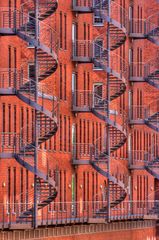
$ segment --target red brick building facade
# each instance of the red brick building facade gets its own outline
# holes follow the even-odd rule
[[[149,218],[156,218],[159,196],[158,154],[159,108],[158,104],[159,82],[158,47],[159,43],[158,34],[158,13],[159,7],[156,0],[151,1],[151,5],[143,0],[118,0],[112,1],[94,0],[50,0],[25,1],[15,0],[7,0],[0,3],[0,100],[1,129],[0,146],[0,166],[1,170],[0,185],[0,223],[3,228],[40,226],[77,223],[97,223],[105,221],[118,221]]]

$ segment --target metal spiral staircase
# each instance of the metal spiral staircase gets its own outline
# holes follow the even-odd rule
[[[158,24],[158,20],[159,14],[157,13],[153,15],[144,20],[142,19],[137,20],[133,19],[131,24],[130,25],[130,37],[134,39],[146,39],[150,41],[156,45],[159,46],[159,36],[158,31],[159,29]],[[131,75],[130,80],[136,82],[145,81],[149,84],[157,89],[159,89],[159,74],[158,55],[155,59],[151,59],[146,63],[132,63],[131,70],[130,68]],[[141,114],[143,118],[145,124],[154,130],[158,132],[159,130],[159,125],[158,123],[159,117],[158,100],[156,100],[143,109],[140,111],[144,112]],[[138,111],[139,110],[133,109],[134,112]]]
[[[57,197],[57,182],[49,177],[49,171],[48,166],[43,166],[41,158],[39,158],[36,167],[35,164],[35,154],[38,155],[39,149],[37,146],[43,143],[56,134],[58,127],[58,101],[56,97],[52,97],[44,85],[39,83],[54,73],[57,70],[58,62],[56,53],[58,48],[56,34],[49,26],[42,22],[44,20],[55,12],[57,8],[57,1],[53,0],[51,1],[39,1],[39,20],[31,16],[28,21],[28,15],[26,11],[31,10],[35,12],[34,3],[29,1],[21,6],[23,10],[19,11],[18,10],[8,11],[2,9],[0,14],[4,17],[0,32],[0,35],[17,35],[28,44],[30,44],[36,48],[36,60],[38,63],[38,67],[34,66],[34,69],[28,78],[23,71],[9,69],[6,71],[1,70],[1,74],[4,76],[0,91],[1,95],[16,95],[21,100],[35,110],[35,116],[36,120],[33,124],[33,126],[36,130],[36,134],[32,132],[33,137],[28,139],[26,128],[22,129],[18,137],[16,136],[13,156],[20,165],[25,168],[36,176],[35,179],[34,185],[36,185],[36,197],[37,211],[49,205]],[[35,192],[29,191],[29,204],[21,212],[17,211],[17,223],[33,221],[33,215],[35,219]],[[36,34],[37,28],[40,29],[37,40]],[[36,81],[38,78],[38,84]],[[9,24],[11,21],[12,25]]]
[[[147,110],[145,122],[146,125],[156,131],[159,132],[159,101],[158,99],[154,101],[149,104]]]
[[[158,21],[159,13],[152,15],[146,19],[137,20],[133,19],[130,25],[130,31],[129,36],[134,39],[146,39],[158,46],[159,46],[159,30]],[[132,66],[130,70],[131,75],[130,80],[134,82],[146,82],[150,85],[154,87],[155,89],[159,89],[159,73],[158,56],[155,58],[151,58],[148,62],[144,63],[132,63]],[[145,124],[152,129],[157,132],[159,132],[159,101],[157,98],[147,106],[139,106],[133,107],[133,118],[137,124]],[[145,153],[142,161],[144,161],[144,169],[149,173],[155,178],[159,180],[159,165],[158,150],[154,153],[152,150],[152,148],[158,149],[158,145],[157,148],[152,144],[151,149],[149,153]],[[155,203],[153,207],[151,208],[150,213],[154,215],[159,214],[158,209],[158,204]],[[141,118],[144,120],[141,122]]]
[[[39,0],[38,7],[39,17],[37,18],[41,21],[45,20],[47,18],[53,14],[57,10],[58,6],[58,0]],[[28,1],[21,4],[21,12],[25,13],[32,12],[32,16],[36,17],[35,16],[35,15],[33,11],[34,7],[34,2],[31,0]]]
[[[118,48],[125,43],[126,39],[127,30],[127,14],[124,8],[122,8],[119,4],[112,0],[110,4],[111,12],[114,13],[114,17],[110,17],[108,13],[108,0],[103,1],[95,0],[93,10],[96,15],[101,18],[106,22],[109,23],[110,44],[110,50],[112,51]]]
[[[109,195],[109,206],[108,202],[102,207],[96,211],[94,217],[97,218],[99,217],[108,218],[109,210],[112,209],[119,204],[123,202],[127,195],[127,182],[120,180],[111,174],[109,166],[111,154],[124,145],[127,139],[127,121],[125,117],[120,122],[120,115],[117,109],[115,118],[110,109],[112,101],[122,95],[126,90],[126,82],[128,70],[126,62],[118,55],[113,51],[121,46],[126,40],[126,20],[125,10],[121,8],[121,6],[111,0],[110,10],[112,14],[112,17],[109,16],[109,1],[94,1],[94,5],[86,7],[82,1],[75,1],[74,6],[74,11],[81,13],[88,12],[88,9],[93,12],[107,23],[109,24],[110,51],[107,50],[107,47],[98,45],[98,38],[93,42],[83,42],[79,40],[72,45],[77,47],[74,53],[73,60],[80,63],[87,62],[93,62],[96,67],[102,69],[109,77],[109,100],[108,102],[107,81],[102,90],[102,96],[100,96],[95,92],[77,91],[73,93],[73,112],[91,112],[98,118],[106,123],[106,128],[108,128],[110,139],[109,150],[106,143],[100,150],[98,146],[98,139],[96,144],[91,147],[90,152],[90,158],[89,162],[95,170],[103,176],[108,179],[108,187],[105,187],[105,197]],[[105,135],[102,141],[104,144],[108,139],[107,135]],[[77,160],[74,164],[78,164]],[[78,162],[81,164],[82,160]],[[101,40],[101,34],[99,38]]]

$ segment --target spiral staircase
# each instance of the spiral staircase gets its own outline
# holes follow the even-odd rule
[[[144,20],[133,20],[130,30],[130,37],[134,39],[142,39],[144,38],[150,41],[156,45],[159,46],[159,38],[158,29],[159,31],[158,22],[158,13],[157,13]],[[147,63],[143,64],[142,63],[140,64],[136,63],[136,64],[132,63],[131,80],[132,81],[138,82],[143,81],[147,82],[147,83],[157,89],[159,89],[159,74],[158,55],[155,59],[150,59]],[[144,121],[145,124],[154,130],[158,132],[159,130],[159,110],[157,106],[158,104],[158,100],[156,100],[147,106],[143,115]]]
[[[39,0],[39,20],[32,17],[28,20],[27,10],[31,10],[34,11],[34,5],[32,1],[29,1],[21,6],[21,10],[5,11],[2,25],[0,29],[0,35],[16,35],[27,43],[32,45],[38,50],[36,55],[38,64],[38,69],[37,73],[34,65],[34,69],[28,78],[22,71],[17,70],[12,73],[12,70],[10,69],[4,73],[5,78],[0,90],[1,95],[11,95],[15,95],[23,102],[35,110],[36,123],[33,123],[33,127],[37,129],[37,136],[27,139],[23,136],[27,135],[25,127],[15,141],[13,156],[20,165],[36,176],[36,194],[37,210],[42,209],[54,201],[57,195],[57,182],[50,177],[49,176],[49,168],[42,166],[40,158],[35,168],[35,154],[38,154],[39,150],[36,146],[43,143],[55,135],[58,129],[58,102],[57,98],[50,95],[45,89],[41,83],[41,81],[52,75],[56,70],[58,65],[57,54],[56,54],[58,45],[57,44],[56,34],[49,26],[42,22],[44,20],[53,14],[56,10],[58,5],[57,0],[45,1]],[[16,223],[32,222],[34,215],[34,192],[29,191],[29,204],[21,212],[17,211]],[[35,36],[36,34],[36,24],[40,30],[39,35],[38,41]],[[10,26],[8,20],[14,18],[13,26]],[[38,75],[38,83],[36,83],[36,74]],[[1,15],[3,15],[3,9],[1,9]]]
[[[110,53],[106,47],[98,45],[97,41],[98,39],[91,43],[92,47],[98,49],[90,52],[90,44],[85,43],[81,44],[81,41],[77,41],[76,45],[78,50],[73,58],[74,62],[83,63],[83,59],[82,52],[87,52],[88,54],[87,58],[88,62],[92,62],[98,68],[102,69],[107,74],[109,74],[110,88],[109,87],[110,95],[110,102],[107,101],[107,89],[105,92],[104,96],[100,96],[95,92],[83,92],[78,91],[73,94],[73,112],[91,112],[98,118],[106,123],[106,127],[109,128],[110,142],[110,157],[109,155],[107,146],[106,146],[100,150],[97,143],[93,145],[90,151],[90,157],[89,162],[95,170],[103,176],[108,179],[108,187],[105,187],[105,200],[108,193],[109,194],[110,206],[108,206],[107,200],[104,205],[95,211],[94,218],[108,218],[109,207],[112,209],[124,201],[127,195],[127,189],[128,183],[121,180],[111,174],[108,166],[110,159],[112,153],[124,145],[127,139],[127,121],[125,117],[123,121],[120,121],[119,112],[118,112],[115,120],[108,106],[111,105],[112,101],[122,95],[126,90],[126,83],[128,71],[126,62],[118,55],[113,50],[117,49],[125,42],[127,33],[126,26],[127,21],[126,20],[125,10],[120,7],[121,6],[111,0],[111,5],[110,10],[113,16],[114,17],[109,17],[108,5],[108,1],[95,1],[94,6],[88,6],[91,12],[93,12],[107,23],[109,23],[110,31]],[[78,0],[78,6],[74,7],[74,12],[76,9],[78,13],[85,13],[86,6],[80,5]],[[89,45],[89,51],[83,51],[87,45]],[[78,159],[74,164],[82,164],[82,160],[78,162]],[[103,139],[103,144],[106,140],[106,134]],[[110,55],[110,65],[108,61]],[[80,45],[84,46],[82,49]],[[108,115],[108,108],[110,113]],[[80,46],[77,46],[79,42]],[[122,62],[122,65],[118,64]],[[105,88],[106,90],[106,83]]]
[[[135,40],[138,39],[146,39],[151,42],[158,46],[159,46],[159,34],[158,19],[159,15],[158,13],[151,16],[144,20],[133,20],[131,26],[129,36]],[[152,58],[147,62],[141,65],[137,63],[132,65],[132,70],[130,79],[134,82],[146,82],[150,85],[154,87],[155,89],[159,89],[159,72],[158,55],[156,58]],[[142,109],[142,116],[143,120],[142,124],[146,124],[150,128],[159,133],[159,102],[157,98],[147,106]],[[150,152],[145,154],[144,161],[144,167],[147,171],[149,173],[155,178],[159,180],[159,164],[158,151],[156,154],[152,154],[152,148],[154,148],[153,143]],[[159,217],[158,204],[155,203],[149,213],[153,215],[157,214]],[[140,120],[138,120],[135,116],[136,123],[141,125]]]

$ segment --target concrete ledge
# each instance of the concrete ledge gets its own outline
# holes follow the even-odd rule
[[[143,166],[135,165],[131,165],[130,164],[129,169],[134,170],[145,170],[145,167]]]
[[[130,77],[130,81],[135,82],[145,82],[145,79],[142,77]]]
[[[152,220],[146,220],[142,221],[125,221],[97,224],[91,224],[77,225],[67,226],[53,227],[47,228],[45,227],[37,229],[32,229],[28,230],[26,229],[22,231],[23,230],[9,231],[1,231],[0,234],[0,240],[3,239],[3,240],[7,239],[12,240],[20,240],[24,239],[25,240],[36,239],[40,240],[44,238],[52,237],[69,236],[73,236],[81,234],[89,234],[107,232],[113,232],[133,230],[139,229],[154,228],[156,227],[156,221]]]
[[[159,220],[159,216],[157,214],[155,215],[144,215],[144,219],[149,220]]]
[[[106,221],[106,219],[104,218],[89,218],[88,223],[92,223],[93,224],[97,223],[97,224],[101,223],[105,223]]]
[[[4,36],[15,35],[16,34],[14,30],[10,28],[0,28],[0,35],[6,35]]]
[[[90,165],[90,161],[88,160],[73,160],[72,164],[75,165]]]
[[[130,38],[143,39],[147,38],[147,36],[145,34],[141,33],[130,33],[129,36]]]
[[[23,229],[27,230],[25,229],[31,229],[32,228],[32,224],[30,223],[31,224],[28,223],[26,224],[11,224],[10,229],[14,230],[12,229],[25,230]]]
[[[145,120],[139,119],[137,120],[131,120],[130,119],[129,124],[137,125],[141,125],[145,124]]]

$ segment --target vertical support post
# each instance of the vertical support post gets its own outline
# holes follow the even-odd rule
[[[109,178],[110,174],[110,128],[109,124],[106,124],[107,127],[106,127],[107,149],[108,161],[107,165],[108,177],[108,187],[107,192],[108,190],[107,199],[108,212],[107,219],[109,223],[110,221],[110,213],[111,215],[110,208],[110,182]],[[110,114],[110,74],[108,71],[107,76],[107,109],[106,116],[109,120]],[[108,20],[107,29],[107,45],[108,63],[108,70],[110,67],[110,24]],[[108,17],[110,20],[110,14],[111,0],[108,0]]]
[[[37,114],[37,110],[35,110],[35,123],[34,138],[35,144],[34,161],[34,210],[33,223],[33,227],[36,228],[37,228],[37,174],[36,176],[38,161],[38,127]],[[38,64],[37,51],[38,49],[36,45],[34,52],[35,64],[35,102],[39,101],[38,100]],[[34,4],[35,10],[34,8],[35,14],[35,38],[38,43],[39,39],[39,23],[38,18],[39,0],[35,0],[35,6]]]

